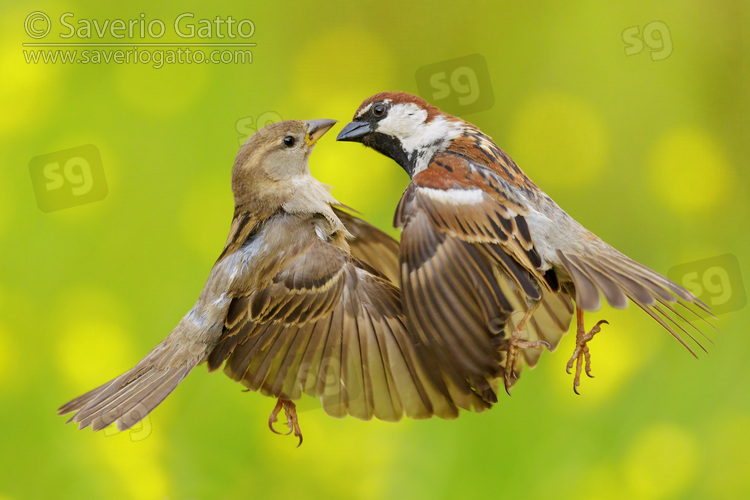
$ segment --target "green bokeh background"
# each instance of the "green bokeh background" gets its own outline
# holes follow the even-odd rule
[[[574,7],[557,2],[507,3],[306,2],[191,5],[185,2],[134,2],[128,8],[66,1],[4,4],[0,28],[0,308],[0,498],[143,498],[147,499],[320,498],[534,498],[585,499],[750,498],[750,389],[748,317],[744,304],[718,318],[721,333],[698,362],[637,308],[591,314],[589,320],[605,317],[612,323],[592,343],[594,380],[585,379],[577,397],[563,368],[574,346],[569,336],[489,412],[463,415],[455,421],[404,421],[397,424],[332,419],[308,401],[301,415],[305,445],[271,434],[265,424],[274,402],[200,367],[140,426],[128,433],[78,431],[54,413],[59,404],[125,371],[172,329],[194,302],[225,239],[232,213],[230,170],[242,133],[260,117],[349,119],[362,99],[391,88],[417,93],[417,68],[476,53],[486,58],[495,102],[490,109],[465,116],[492,136],[546,192],[578,220],[624,252],[659,271],[728,253],[737,257],[744,276],[749,278],[748,258],[748,24],[747,2],[580,2]],[[60,13],[73,12],[73,19],[162,19],[167,26],[184,11],[201,18],[250,18],[256,26],[253,64],[173,65],[157,69],[141,64],[25,64],[21,44],[34,41],[22,31],[26,15],[39,9],[55,23],[47,42],[58,42]],[[322,139],[310,162],[313,174],[332,186],[337,199],[360,210],[366,219],[386,230],[408,177],[392,162],[359,146],[334,143],[336,130]],[[101,154],[109,194],[102,201],[46,214],[38,209],[27,166],[33,157],[93,143]],[[623,31],[663,21],[674,50],[664,60],[652,60],[650,48],[626,57]]]

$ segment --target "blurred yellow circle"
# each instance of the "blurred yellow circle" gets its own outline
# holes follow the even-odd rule
[[[127,317],[124,308],[114,297],[102,290],[86,289],[82,288],[64,291],[60,306],[57,310],[55,323],[61,325],[58,335],[58,360],[62,373],[71,381],[71,385],[77,390],[90,390],[110,380],[131,367],[134,361],[133,350],[124,323]]]
[[[724,197],[729,187],[729,166],[719,143],[705,131],[695,128],[684,128],[670,131],[658,138],[650,154],[648,163],[651,176],[649,184],[655,196],[663,200],[674,212],[694,213],[711,207]]]
[[[535,96],[518,110],[510,130],[507,151],[519,165],[543,190],[551,186],[570,187],[594,184],[603,171],[609,151],[609,141],[605,123],[593,106],[577,96],[561,93],[548,93]]]
[[[627,486],[630,490],[630,497],[645,500],[677,497],[692,484],[698,465],[698,448],[695,438],[678,426],[667,424],[659,424],[646,429],[636,438],[625,458],[624,471]]]

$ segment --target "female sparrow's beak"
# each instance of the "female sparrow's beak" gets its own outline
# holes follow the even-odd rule
[[[331,128],[338,120],[324,119],[318,119],[316,120],[309,120],[304,122],[307,128],[306,142],[310,147]]]
[[[346,125],[342,130],[337,137],[336,141],[344,141],[361,142],[362,138],[373,131],[371,123],[354,121]]]

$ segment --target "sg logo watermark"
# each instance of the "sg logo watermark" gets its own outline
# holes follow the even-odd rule
[[[236,123],[236,130],[239,135],[238,142],[241,147],[245,143],[247,139],[259,129],[269,124],[282,121],[282,117],[277,113],[273,111],[266,111],[257,116],[258,117],[250,116],[240,118]]]
[[[152,426],[150,416],[149,418],[147,408],[142,404],[138,404],[125,415],[125,421],[129,423],[136,421],[128,430],[123,432],[128,432],[129,441],[135,442],[144,440],[150,436],[152,432]],[[111,425],[103,430],[104,436],[109,437],[119,434],[120,432],[115,425]],[[122,415],[114,414],[113,417],[122,418]]]
[[[98,149],[93,145],[86,145],[35,157],[30,160],[29,165],[31,179],[39,208],[44,212],[49,212],[98,201],[106,197],[108,191],[100,154]]]
[[[636,55],[641,53],[644,49],[644,45],[650,49],[650,54],[652,61],[659,61],[665,59],[671,55],[673,50],[673,46],[670,32],[668,26],[664,23],[660,21],[652,21],[643,27],[642,33],[639,26],[635,26],[627,28],[622,32],[622,38],[625,44],[625,52],[626,56]]]
[[[305,360],[301,362],[297,377],[298,383],[303,387],[313,389],[320,396],[316,398],[302,398],[295,401],[296,407],[298,413],[321,409],[322,405],[321,398],[331,398],[335,401],[342,401],[342,405],[327,403],[327,413],[338,415],[346,413],[347,407],[364,400],[367,396],[362,390],[362,384],[345,384],[344,368],[340,364],[340,358],[337,349],[329,353],[324,353],[319,364]]]
[[[747,300],[738,260],[733,254],[726,254],[670,268],[667,276],[674,281],[687,289],[708,306],[714,315],[718,315],[741,309],[746,306]]]
[[[416,81],[420,95],[432,104],[451,114],[463,115],[491,109],[494,104],[494,97],[489,72],[485,58],[477,53],[468,56],[423,66],[416,71]]]

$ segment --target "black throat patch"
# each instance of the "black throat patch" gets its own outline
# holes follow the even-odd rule
[[[362,143],[367,146],[396,161],[407,173],[411,177],[413,174],[417,158],[416,154],[409,154],[403,147],[401,143],[397,138],[377,132],[373,132],[362,138]]]

